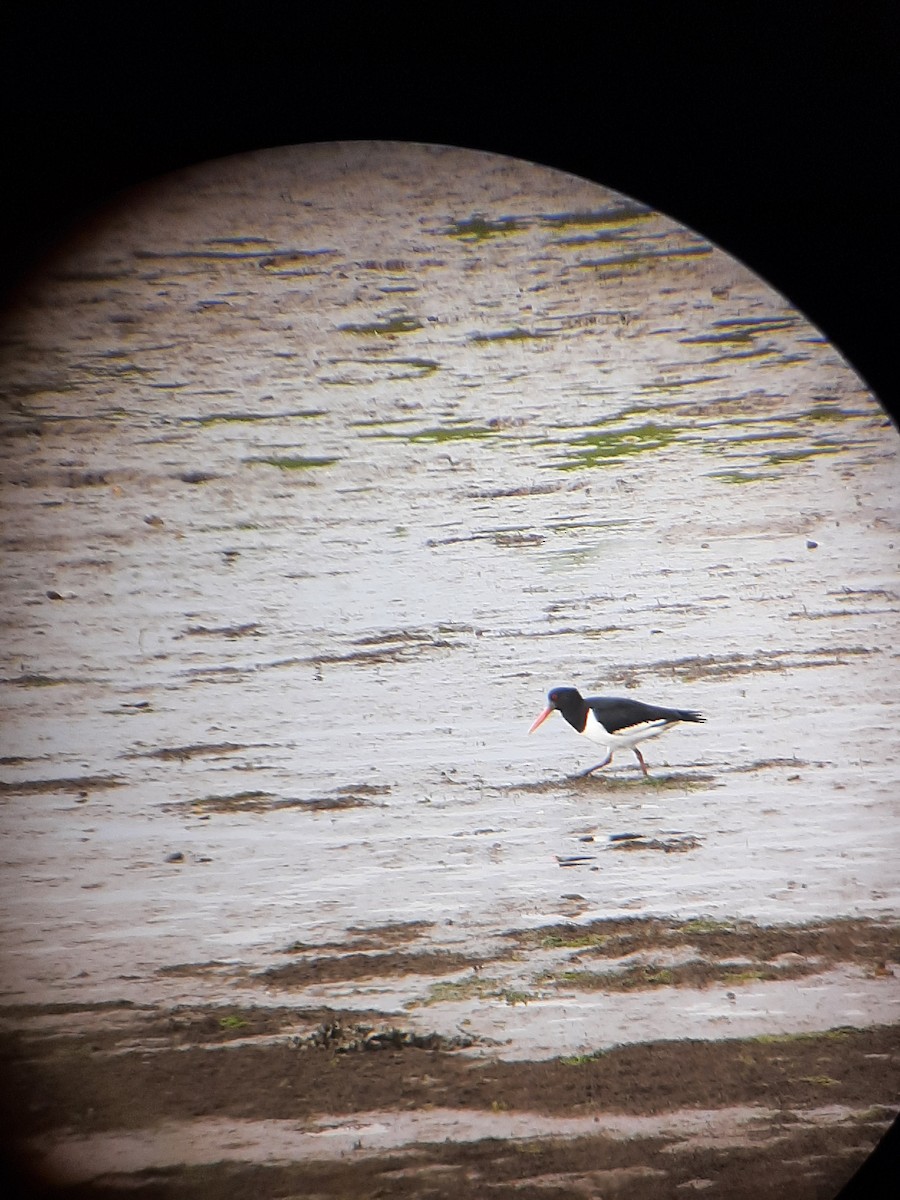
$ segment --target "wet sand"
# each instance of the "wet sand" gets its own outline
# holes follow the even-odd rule
[[[475,1195],[488,1182],[506,1192],[669,1195],[680,1185],[740,1197],[747,1154],[768,1171],[753,1195],[833,1193],[877,1141],[895,1109],[898,1010],[897,432],[839,355],[786,301],[701,237],[603,188],[525,164],[448,149],[357,145],[270,152],[209,165],[147,187],[47,267],[3,324],[4,520],[2,1021],[9,1069],[20,1082],[12,1128],[39,1162],[101,1194],[202,1195],[313,1193]],[[598,758],[558,717],[527,738],[548,687],[564,683],[704,711],[708,721],[647,743],[648,780],[627,752],[594,778],[571,778]]]

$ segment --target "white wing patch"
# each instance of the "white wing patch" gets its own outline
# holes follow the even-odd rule
[[[676,722],[660,719],[653,721],[638,723],[611,734],[597,719],[593,710],[589,709],[583,736],[590,740],[613,749],[619,747],[631,747],[644,740],[657,736],[673,726]]]

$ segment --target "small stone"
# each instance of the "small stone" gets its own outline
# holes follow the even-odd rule
[[[188,484],[197,485],[210,481],[215,480],[218,476],[202,470],[194,470],[180,474],[178,477],[181,481]]]
[[[816,541],[807,539],[806,544],[806,549],[812,550],[818,547],[818,543]]]
[[[166,856],[165,862],[170,863],[183,862],[185,857],[182,851],[175,851]]]
[[[45,594],[48,599],[56,601],[63,600],[63,596],[55,590],[47,590]]]

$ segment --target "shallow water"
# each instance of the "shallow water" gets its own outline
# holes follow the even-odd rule
[[[609,1115],[605,1117],[557,1118],[544,1115],[494,1113],[488,1118],[461,1110],[439,1109],[416,1113],[376,1112],[306,1124],[273,1120],[254,1122],[200,1120],[158,1131],[152,1140],[142,1133],[69,1140],[47,1152],[39,1142],[34,1148],[48,1166],[72,1180],[90,1180],[102,1173],[139,1171],[186,1163],[194,1165],[212,1161],[209,1147],[225,1147],[224,1160],[264,1163],[309,1159],[326,1160],[351,1155],[356,1160],[368,1154],[437,1140],[463,1142],[486,1136],[507,1141],[537,1137],[571,1138],[587,1135],[624,1139],[671,1138],[670,1153],[715,1146],[758,1147],[763,1140],[779,1138],[778,1112],[755,1106],[713,1111],[686,1110],[657,1117]],[[853,1111],[834,1106],[795,1114],[795,1119],[811,1126],[825,1126],[855,1117]],[[640,1176],[640,1168],[633,1167],[622,1173]]]

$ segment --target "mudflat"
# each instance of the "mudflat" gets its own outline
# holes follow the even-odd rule
[[[271,151],[206,165],[141,188],[40,269],[2,323],[4,566],[1,1013],[8,1137],[36,1171],[87,1196],[604,1195],[831,1196],[855,1171],[895,1116],[898,1050],[898,433],[824,335],[741,264],[668,218],[596,185],[524,163],[449,148],[355,143]],[[559,717],[526,736],[552,685],[701,710],[708,719],[645,744],[648,780],[627,752],[594,777],[574,778],[597,757]]]

